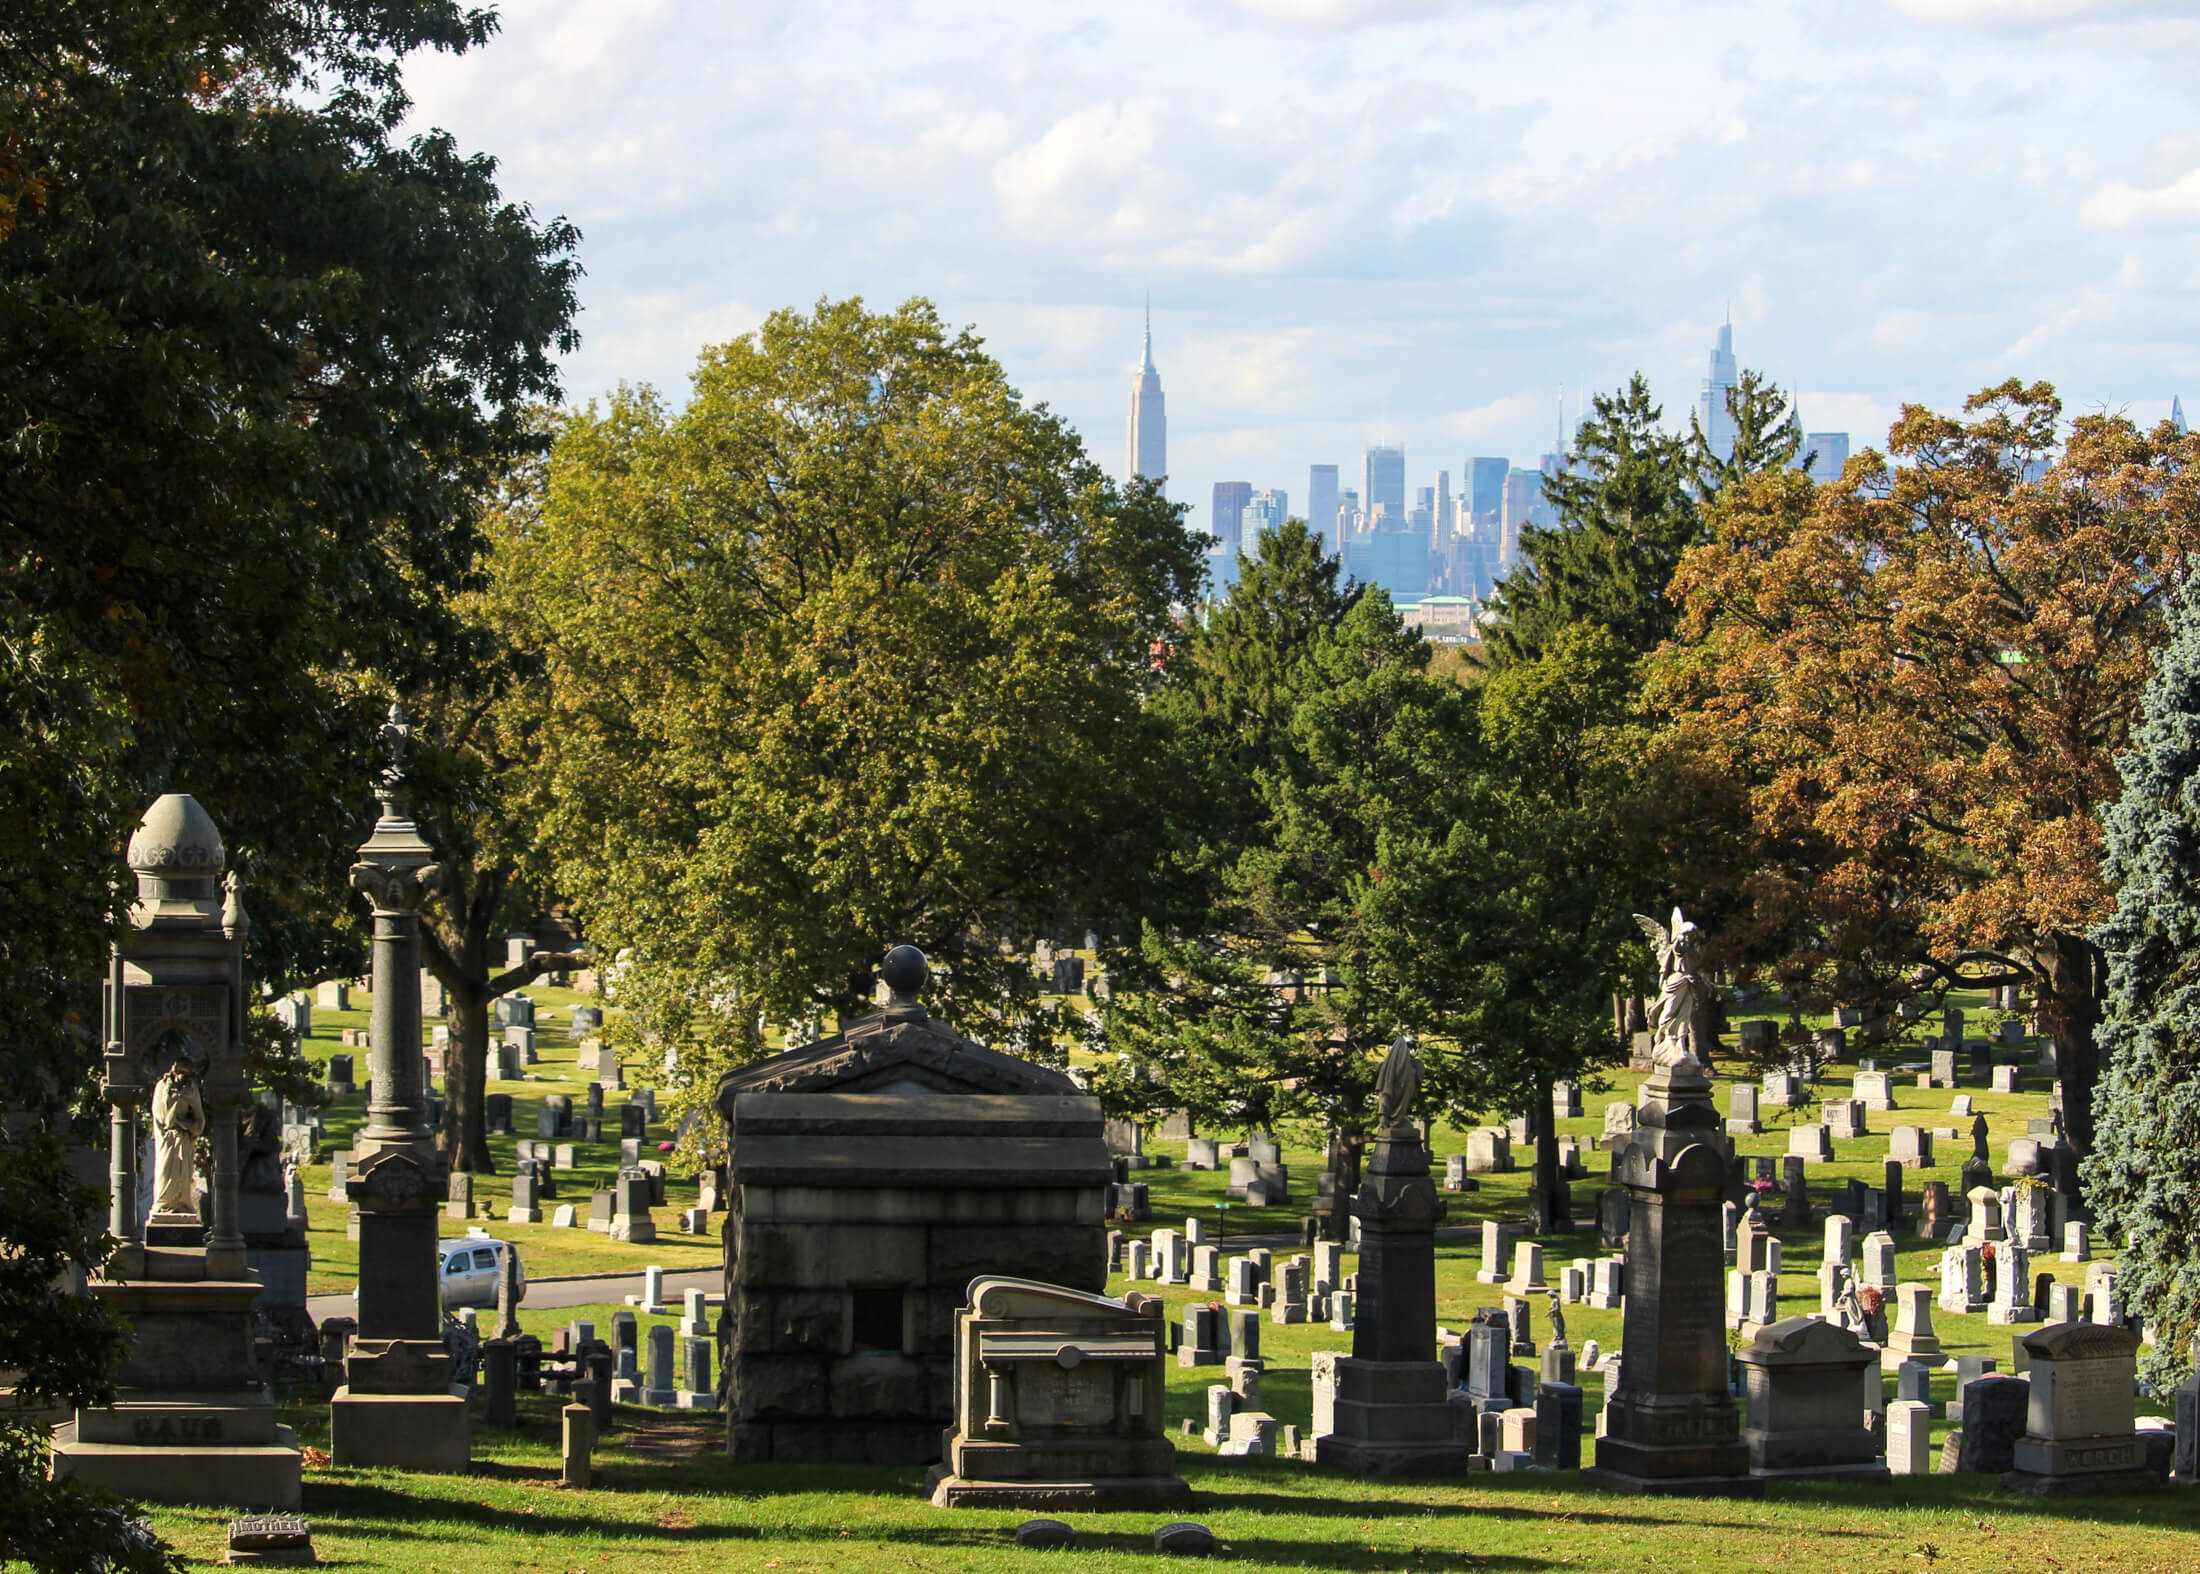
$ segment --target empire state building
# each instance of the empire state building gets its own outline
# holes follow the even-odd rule
[[[1160,481],[1166,474],[1166,428],[1164,395],[1152,355],[1150,312],[1148,308],[1141,365],[1130,391],[1126,455],[1126,482],[1139,476]]]

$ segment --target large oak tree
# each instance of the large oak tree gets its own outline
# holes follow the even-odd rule
[[[504,593],[533,620],[550,687],[540,751],[560,885],[581,909],[624,1011],[612,1027],[681,1046],[691,1093],[723,1059],[754,1053],[759,1014],[786,1023],[869,1007],[877,961],[894,942],[920,944],[940,965],[932,1003],[983,1035],[1010,1038],[1030,1019],[1036,989],[1018,955],[1049,927],[1127,926],[1155,863],[1162,758],[1142,702],[1180,606],[1196,599],[1199,556],[1178,510],[1147,483],[1119,491],[1057,416],[1024,403],[973,333],[949,331],[923,300],[883,313],[832,301],[771,316],[755,333],[703,353],[689,404],[675,415],[649,393],[625,391],[571,419],[555,443],[542,515],[505,556]]]

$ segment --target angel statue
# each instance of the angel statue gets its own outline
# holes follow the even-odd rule
[[[195,1214],[196,1144],[205,1127],[205,1114],[198,1087],[188,1065],[180,1058],[172,1064],[156,1088],[151,1108],[156,1141],[152,1211],[158,1214]]]
[[[1686,1058],[1708,1066],[1714,1041],[1711,987],[1703,975],[1697,959],[1695,937],[1700,931],[1675,907],[1669,928],[1647,915],[1634,915],[1651,942],[1659,963],[1659,993],[1651,1012],[1654,1063],[1659,1069],[1676,1065]]]
[[[1413,1133],[1412,1105],[1420,1084],[1421,1070],[1414,1055],[1414,1041],[1410,1034],[1401,1031],[1394,1039],[1378,1072],[1376,1089],[1378,1100],[1378,1131],[1386,1137],[1398,1132]]]

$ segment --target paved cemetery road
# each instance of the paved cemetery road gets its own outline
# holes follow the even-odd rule
[[[628,1295],[640,1295],[643,1287],[642,1274],[530,1279],[522,1305],[529,1311],[621,1302]],[[688,1288],[699,1288],[714,1296],[724,1291],[723,1268],[712,1266],[665,1272],[662,1290],[667,1304],[678,1304]],[[331,1316],[352,1316],[356,1311],[350,1294],[311,1296],[307,1309],[316,1322]]]

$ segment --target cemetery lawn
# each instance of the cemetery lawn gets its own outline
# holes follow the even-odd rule
[[[513,1096],[514,1135],[489,1137],[498,1172],[475,1178],[476,1217],[471,1223],[495,1237],[517,1242],[529,1280],[615,1273],[639,1274],[648,1264],[683,1270],[712,1266],[722,1260],[721,1212],[703,1237],[679,1234],[680,1214],[698,1201],[696,1178],[668,1175],[665,1205],[652,1210],[659,1237],[653,1244],[619,1242],[585,1228],[591,1190],[613,1186],[619,1165],[618,1112],[629,1100],[628,1092],[606,1093],[608,1140],[598,1145],[577,1144],[575,1169],[556,1172],[557,1198],[544,1200],[540,1224],[511,1224],[506,1221],[518,1138],[534,1138],[538,1111],[548,1095],[562,1093],[582,1107],[592,1075],[579,1070],[579,1045],[570,1028],[574,1005],[601,1005],[600,998],[538,983],[525,991],[537,1003],[537,1063],[526,1081],[489,1080],[488,1091]],[[341,1030],[368,1028],[372,992],[355,987],[347,1011],[314,1010],[303,1052],[325,1074],[329,1054],[353,1054],[358,1092],[335,1099],[322,1110],[326,1131],[316,1163],[303,1169],[311,1250],[308,1293],[317,1296],[350,1292],[357,1281],[358,1243],[346,1239],[350,1204],[329,1199],[332,1154],[349,1148],[354,1131],[364,1123],[367,1049],[342,1045]],[[557,1203],[573,1202],[583,1225],[561,1230],[548,1222]],[[644,1147],[645,1157],[669,1158],[656,1147],[672,1138],[671,1126],[652,1124]],[[630,1063],[625,1076],[630,1089],[658,1081]],[[465,1234],[467,1222],[445,1218],[441,1232],[446,1240]],[[424,1040],[443,1020],[429,1017],[423,1024]]]
[[[1764,1501],[1634,1499],[1587,1490],[1570,1471],[1472,1477],[1455,1483],[1362,1481],[1305,1466],[1183,1457],[1196,1501],[1179,1512],[1064,1512],[1081,1541],[1047,1566],[1152,1568],[1152,1531],[1170,1518],[1195,1518],[1215,1531],[1229,1563],[1245,1568],[1373,1570],[1687,1570],[1739,1574],[1898,1569],[2187,1571],[2200,1566],[2200,1491],[2166,1488],[2146,1498],[2054,1501],[2002,1497],[1987,1477],[1909,1477],[1884,1488],[1776,1486]],[[404,1573],[724,1574],[727,1569],[852,1573],[1029,1568],[1035,1556],[1011,1544],[1020,1511],[934,1509],[923,1497],[921,1469],[733,1465],[724,1458],[720,1418],[620,1409],[621,1423],[598,1450],[593,1486],[571,1491],[559,1484],[554,1400],[525,1395],[516,1431],[475,1427],[476,1474],[446,1477],[308,1467],[303,1501],[323,1564]],[[194,1561],[219,1562],[228,1510],[157,1509],[156,1526]],[[326,1407],[294,1406],[286,1416],[309,1446],[326,1447]]]

